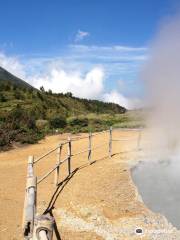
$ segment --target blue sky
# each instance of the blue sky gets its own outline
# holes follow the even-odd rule
[[[149,46],[157,31],[160,23],[164,18],[175,13],[179,5],[177,0],[123,0],[55,0],[49,1],[45,0],[17,1],[1,0],[0,21],[0,65],[37,87],[44,85],[46,89],[50,88],[56,92],[61,92],[72,91],[76,96],[101,99],[105,101],[113,101],[129,107],[139,102],[143,95],[143,85],[140,78],[140,71],[148,57]]]

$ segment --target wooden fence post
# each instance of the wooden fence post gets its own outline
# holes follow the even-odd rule
[[[59,178],[60,164],[59,166],[61,158],[62,144],[60,144],[57,150],[57,159],[56,164],[58,165],[56,171],[55,170],[54,184],[56,188],[58,186]]]
[[[142,136],[142,131],[141,133],[142,130],[140,128],[137,141],[137,150],[140,150],[141,136],[142,138],[141,134]]]
[[[110,127],[109,134],[109,157],[112,157],[112,127]]]
[[[71,172],[71,149],[72,151],[71,146],[71,139],[69,135],[68,140],[68,172],[70,176]]]
[[[89,164],[91,162],[91,158],[92,148],[92,134],[93,133],[89,132],[89,138],[88,136],[89,141],[88,152],[88,158]]]
[[[34,220],[36,212],[36,203],[37,185],[37,179],[34,175],[33,166],[34,161],[34,157],[33,156],[29,156],[28,161],[27,175],[27,179],[26,188],[24,205],[23,222],[24,237],[29,239],[30,238],[32,237],[34,224]]]

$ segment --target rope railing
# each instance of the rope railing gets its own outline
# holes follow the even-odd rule
[[[92,137],[99,135],[101,135],[110,131],[111,130],[106,130],[92,134]]]
[[[88,149],[80,151],[80,152],[75,153],[71,155],[72,157],[85,153],[89,151],[89,147]],[[95,150],[104,146],[108,144],[108,141],[107,143],[98,145],[98,146],[91,148],[91,150]]]
[[[34,164],[38,162],[49,155],[55,151],[60,147],[58,146],[53,149],[44,154],[38,158],[34,160]],[[89,137],[90,136],[87,136],[83,137],[71,138],[71,142],[77,141],[79,140],[88,139]],[[110,130],[106,130],[106,131],[99,132],[94,134],[92,134],[92,137],[99,135],[100,135],[109,131]],[[68,144],[68,141],[64,141],[66,142],[62,142],[61,145],[65,145]]]
[[[133,138],[119,138],[115,139],[117,138],[113,139],[111,140],[113,141],[127,141],[136,140],[138,138],[135,137]]]
[[[123,128],[117,127],[113,127],[113,130],[126,131],[124,132],[131,131],[135,131],[136,132],[137,131],[141,131],[145,129],[143,127],[137,128]]]
[[[88,139],[88,136],[81,136],[83,137],[79,137],[71,138],[72,143],[74,141],[84,140],[82,139]]]
[[[34,164],[38,162],[52,153],[58,149],[58,147],[55,148],[49,151],[34,161]]]
[[[90,136],[81,136],[83,137],[79,137],[71,138],[72,143],[74,141],[76,141],[86,139],[90,138],[88,137]],[[103,134],[107,132],[109,132],[109,130],[103,130],[103,131],[92,134],[92,137]]]
[[[38,185],[40,183],[45,179],[53,172],[57,169],[60,164],[59,164],[54,167],[44,175],[40,178],[38,178],[37,183]]]
[[[101,148],[106,145],[108,145],[108,142],[103,144],[97,145],[97,146],[92,148],[92,150],[95,150]]]
[[[67,141],[62,142],[57,146],[41,156],[35,160],[33,156],[29,157],[28,161],[27,180],[25,196],[24,208],[23,227],[24,235],[24,239],[30,240],[45,239],[52,240],[53,228],[54,219],[48,215],[44,215],[36,216],[36,208],[37,190],[37,186],[47,178],[54,172],[54,185],[57,187],[59,183],[60,167],[63,163],[67,162],[68,168],[68,175],[72,174],[72,165],[71,167],[72,158],[82,154],[87,153],[87,159],[89,163],[91,163],[92,151],[108,146],[108,154],[111,159],[112,155],[112,143],[116,141],[126,141],[137,140],[137,148],[139,151],[140,147],[141,135],[142,129],[138,129],[139,133],[137,137],[129,138],[113,138],[113,130],[111,126],[110,129],[100,132],[92,134],[91,132],[86,136],[79,137],[75,138],[68,137]],[[55,152],[57,151],[56,163],[54,167],[53,167],[46,173],[40,177],[37,178],[34,173],[34,165],[43,159]],[[82,139],[88,139],[88,144],[87,148],[83,149],[78,152],[72,153],[72,143]],[[109,139],[105,143],[94,146],[92,144],[92,139],[97,136],[105,133],[109,133]],[[62,159],[61,154],[62,156],[62,149],[66,146],[67,148],[67,155]],[[133,131],[135,129],[127,129]]]
[[[59,147],[60,146],[58,146],[54,148],[41,156],[35,160],[34,159],[34,164],[38,162],[52,153],[56,151]],[[69,142],[67,140],[66,142],[63,142],[59,145],[65,145]]]
[[[75,153],[71,155],[72,157],[85,153],[89,151],[89,149],[85,149],[87,150],[83,150]]]

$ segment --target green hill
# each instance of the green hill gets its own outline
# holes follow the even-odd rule
[[[7,112],[11,110],[18,105],[28,110],[36,112],[37,118],[50,118],[54,114],[62,115],[66,117],[74,115],[84,114],[91,113],[123,113],[127,110],[117,104],[111,103],[105,103],[101,101],[95,100],[90,100],[73,97],[71,93],[63,94],[62,93],[56,94],[52,93],[51,91],[45,92],[43,88],[39,91],[24,81],[16,77],[4,69],[0,67],[0,89],[1,95],[0,104],[1,112]]]
[[[63,93],[56,94],[49,90],[48,92],[44,91],[43,86],[39,91],[24,81],[16,77],[4,69],[0,67],[0,147],[10,145],[15,141],[24,143],[28,142],[32,143],[36,141],[46,134],[52,132],[56,129],[60,131],[72,132],[87,131],[91,130],[95,131],[104,129],[108,127],[112,124],[112,119],[115,114],[121,114],[126,112],[126,109],[114,103],[106,103],[101,101],[95,100],[82,99],[75,97],[70,93],[62,94]]]
[[[17,77],[12,74],[6,70],[4,68],[0,67],[0,84],[4,82],[9,82],[17,86],[21,86],[27,88],[33,88],[33,87],[24,81]]]

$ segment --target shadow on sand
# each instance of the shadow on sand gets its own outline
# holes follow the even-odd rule
[[[53,212],[54,207],[57,200],[59,196],[62,192],[66,186],[73,177],[77,172],[94,164],[100,161],[102,161],[108,158],[107,156],[99,159],[97,159],[95,160],[90,163],[84,164],[79,167],[75,168],[71,173],[70,175],[69,175],[63,180],[59,183],[51,198],[47,207],[43,214],[49,214],[53,217],[54,217]],[[61,240],[61,237],[57,227],[56,221],[55,220],[54,226],[54,230],[56,237],[57,240]],[[123,153],[127,153],[135,151],[136,150],[131,150],[129,151],[123,151],[115,153],[111,156],[117,156]]]

